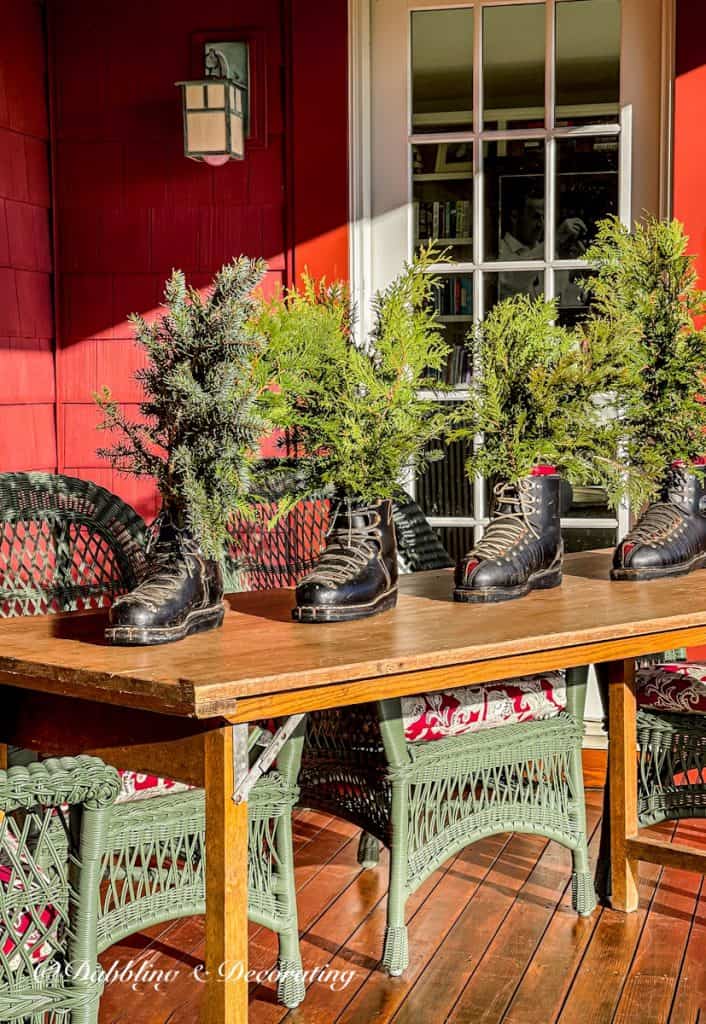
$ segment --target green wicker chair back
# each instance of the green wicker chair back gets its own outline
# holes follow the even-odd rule
[[[109,604],[115,596],[134,587],[142,564],[145,524],[132,508],[103,488],[81,479],[42,473],[0,474],[0,617],[95,608]]]

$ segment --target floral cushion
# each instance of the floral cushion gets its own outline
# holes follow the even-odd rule
[[[21,950],[29,954],[31,961],[36,964],[43,962],[56,952],[56,941],[52,942],[47,938],[41,943],[42,935],[52,934],[58,915],[56,908],[49,904],[42,907],[20,909],[15,912],[10,924],[4,920],[0,925],[0,949],[4,957],[8,959],[8,968],[13,971],[21,967],[23,956]],[[13,869],[13,859],[8,855],[10,846],[17,850],[17,841],[6,831],[3,837],[3,847],[0,851],[0,886],[7,893],[16,893],[25,890],[25,882],[18,872],[17,863]],[[19,858],[24,862],[27,858],[23,855]],[[38,870],[34,864],[33,869]]]
[[[451,689],[401,698],[406,740],[411,741],[429,741],[476,732],[498,726],[551,718],[566,708],[566,687],[563,672],[552,672],[544,675],[516,678],[500,682]]]
[[[124,770],[119,773],[121,777],[121,790],[116,802],[119,804],[152,797],[184,792],[194,787],[166,778],[161,778],[153,775]]]
[[[656,665],[640,669],[637,673],[637,693],[638,705],[643,708],[669,712],[702,714],[706,714],[706,663],[682,662]]]

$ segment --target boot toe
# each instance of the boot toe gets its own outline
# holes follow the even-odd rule
[[[111,607],[109,613],[109,625],[113,627],[128,627],[142,629],[154,625],[154,611],[141,603],[129,600],[118,600]]]
[[[308,581],[299,585],[296,589],[296,604],[300,607],[327,607],[340,601],[340,595],[338,591],[318,581]]]
[[[664,565],[664,552],[658,548],[629,541],[624,541],[616,550],[614,560],[614,568],[623,569],[629,569],[637,571],[658,568]]]
[[[471,590],[475,589],[484,590],[504,583],[506,574],[503,570],[503,566],[496,562],[489,560],[480,561],[475,558],[465,563],[460,574],[459,586],[465,589]]]

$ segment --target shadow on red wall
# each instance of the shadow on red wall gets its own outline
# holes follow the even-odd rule
[[[58,349],[57,354],[57,460],[60,471],[88,477],[116,491],[148,516],[156,509],[152,485],[119,477],[95,456],[97,413],[90,394],[107,383],[118,401],[133,407],[140,397],[132,376],[141,359],[125,316],[131,311],[150,312],[158,308],[164,280],[174,266],[183,269],[193,285],[203,288],[220,265],[241,253],[265,257],[269,265],[266,288],[286,282],[307,263],[314,273],[347,276],[347,135],[346,0],[251,0],[234,5],[231,0],[162,0],[118,6],[82,0],[54,0],[49,6],[57,246]],[[240,33],[251,41],[254,133],[245,160],[215,169],[184,159],[177,80],[200,74],[203,32],[217,40],[219,31],[229,39]]]

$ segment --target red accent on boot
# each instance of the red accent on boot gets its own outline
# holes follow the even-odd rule
[[[706,456],[700,456],[693,459],[691,463],[692,465],[701,466],[706,465]],[[685,464],[683,460],[674,460],[671,465],[675,468],[682,468]]]
[[[470,576],[480,563],[480,560],[474,559],[466,563],[464,567],[464,578],[467,583]]]
[[[530,476],[540,476],[555,475],[557,474],[557,470],[555,466],[545,465],[538,465],[532,468]]]
[[[625,543],[622,548],[621,552],[622,556],[623,565],[625,565],[627,559],[636,546],[634,543]]]

